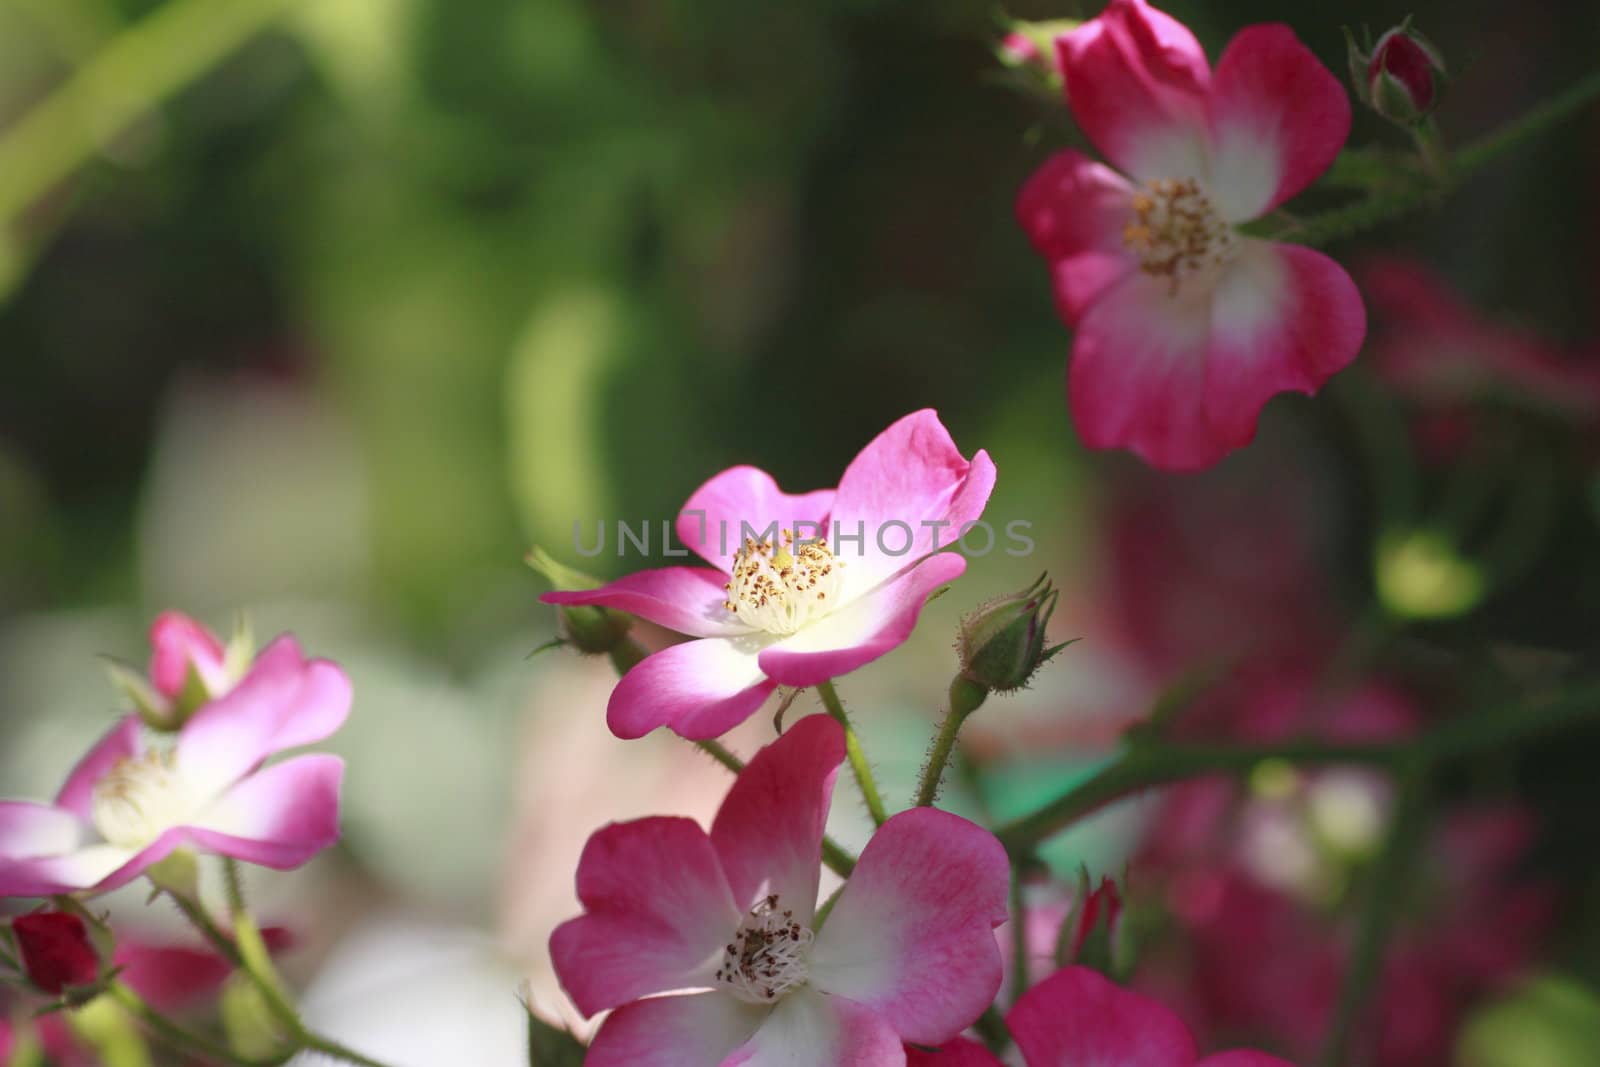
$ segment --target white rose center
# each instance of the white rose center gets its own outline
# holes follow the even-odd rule
[[[845,566],[822,541],[796,541],[791,531],[783,530],[776,544],[771,538],[761,541],[747,536],[735,559],[730,580],[725,586],[729,597],[723,606],[752,628],[775,634],[792,634],[831,611],[838,604]]]

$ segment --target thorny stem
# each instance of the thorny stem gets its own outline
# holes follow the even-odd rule
[[[822,682],[816,687],[827,711],[844,729],[846,738],[847,756],[864,801],[875,825],[880,826],[887,820],[887,814],[872,771],[853,726],[832,682]]]

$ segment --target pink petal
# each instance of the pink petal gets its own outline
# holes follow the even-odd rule
[[[1197,1063],[1194,1067],[1296,1067],[1294,1065],[1277,1057],[1254,1051],[1230,1051],[1207,1057]]]
[[[247,674],[230,693],[203,706],[183,728],[177,744],[178,764],[183,775],[201,792],[219,791],[237,780],[271,754],[321,740],[337,730],[348,714],[351,700],[350,680],[338,666],[327,660],[306,660],[293,636],[279,637],[260,654]]]
[[[823,835],[837,772],[845,756],[844,730],[827,716],[812,715],[793,723],[782,737],[762,749],[739,775],[720,808],[710,833],[737,906],[747,910],[768,894],[779,894],[784,909],[793,909],[801,924],[809,926],[817,899]]]
[[[1115,172],[1077,152],[1069,150],[1056,153],[1024,184],[1015,207],[1018,220],[1039,254],[1051,265],[1056,299],[1063,319],[1073,325],[1098,295],[1138,266],[1138,260],[1123,241],[1123,231],[1131,217],[1132,186]]]
[[[705,568],[672,567],[637,572],[594,590],[547,593],[540,597],[541,602],[560,605],[598,605],[630,613],[678,632],[700,637],[723,636],[748,633],[751,629],[739,621],[724,605],[728,596],[725,584],[729,577],[721,571]]]
[[[339,757],[314,753],[286,760],[250,775],[229,789],[191,828],[191,839],[208,851],[276,869],[293,869],[339,840],[340,793],[345,764]]]
[[[1260,217],[1307,187],[1330,166],[1347,139],[1351,123],[1351,103],[1341,83],[1284,24],[1249,26],[1236,35],[1220,59],[1215,72],[1210,111],[1212,145],[1210,189],[1223,216],[1236,222]]]
[[[140,734],[141,724],[138,715],[129,715],[118,721],[75,766],[56,798],[56,804],[86,821],[90,819],[92,795],[95,784],[118,763],[125,759],[138,755],[142,750]]]
[[[608,704],[608,726],[619,739],[640,738],[659,726],[667,726],[685,739],[716,738],[744,721],[759,708],[777,684],[763,676],[756,656],[768,640],[752,636],[741,638],[705,638],[682,643],[653,654],[632,668],[615,686]]]
[[[959,578],[966,568],[966,559],[954,552],[939,552],[852,602],[759,653],[758,661],[762,672],[782,685],[805,687],[842,676],[898,647],[909,638],[929,596],[940,586]]]
[[[949,1040],[975,1021],[993,999],[1001,983],[1001,957],[992,930],[1006,920],[1009,871],[1005,852],[993,835],[965,819],[934,808],[917,808],[892,816],[869,841],[814,946],[810,975],[816,989],[857,1001],[879,1013],[905,1041],[933,1046]]]
[[[935,550],[955,542],[964,524],[980,519],[994,485],[996,470],[987,453],[979,449],[970,462],[963,457],[933,409],[925,409],[899,419],[870,442],[849,465],[842,476],[833,511],[834,550],[845,563],[843,602],[848,603]]]
[[[1100,15],[1057,41],[1071,112],[1088,137],[1114,165],[1140,181],[1164,178],[1199,178],[1206,174],[1206,107],[1210,74],[1204,53],[1191,32],[1178,21],[1140,0],[1114,0]]]
[[[119,976],[157,1010],[170,1014],[195,1006],[196,1001],[220,988],[233,969],[230,963],[210,949],[172,945],[153,945],[130,941],[120,930],[112,963],[119,968]]]
[[[1356,357],[1365,335],[1365,311],[1357,288],[1342,268],[1322,253],[1299,246],[1247,240],[1225,271],[1214,295],[1210,343],[1206,357],[1204,398],[1205,416],[1213,439],[1232,449],[1253,440],[1260,410],[1273,395],[1286,390],[1310,394]]]
[[[913,1048],[906,1048],[906,1067],[1005,1067],[1001,1061],[981,1045],[963,1038],[958,1038],[932,1051],[923,1051]]]
[[[176,698],[183,690],[192,663],[210,693],[218,693],[226,685],[225,648],[202,624],[179,612],[164,612],[153,621],[149,630],[149,639],[152,649],[149,671],[151,683],[158,692],[169,698]]]
[[[1096,972],[1079,966],[1060,970],[1023,995],[1007,1016],[1007,1023],[1027,1062],[1034,1067],[1054,1067],[1061,1064],[1127,1067],[1190,1067],[1198,1056],[1194,1040],[1178,1017],[1158,1002],[1123,989]]]
[[[748,1005],[720,992],[688,995],[655,997],[627,1004],[607,1017],[584,1058],[585,1067],[714,1067],[749,1038],[771,1011],[766,1006]]]
[[[75,812],[62,807],[31,802],[0,802],[0,863],[56,855],[75,848],[84,835],[84,822]]]
[[[709,836],[691,819],[655,817],[604,827],[588,839],[577,870],[577,893],[586,913],[561,925],[551,937],[551,957],[562,985],[585,1016],[616,1007],[643,996],[711,984],[722,948],[741,920]]]
[[[1202,285],[1187,284],[1174,294],[1167,281],[1136,272],[1112,288],[1085,313],[1075,336],[1069,375],[1069,403],[1080,438],[1091,448],[1128,448],[1156,467],[1172,470],[1194,470],[1213,464],[1228,452],[1228,443],[1216,440],[1204,417],[1204,358],[1210,330],[1210,295]]]
[[[187,842],[187,832],[180,828],[168,831],[150,845],[137,852],[108,844],[90,844],[59,854],[11,863],[0,862],[0,896],[41,896],[82,891],[107,892],[127,884]]]
[[[679,541],[727,574],[745,536],[760,537],[774,522],[779,530],[792,529],[798,524],[823,524],[833,504],[834,490],[827,489],[801,494],[786,494],[768,473],[750,466],[735,466],[716,475],[695,491],[679,513],[676,526]],[[807,525],[799,537],[820,536],[821,530]]]
[[[805,987],[782,999],[752,1038],[720,1064],[720,1067],[903,1067],[905,1056],[902,1043],[888,1023],[875,1012],[844,997],[823,996]]]

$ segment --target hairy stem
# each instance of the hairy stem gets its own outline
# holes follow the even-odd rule
[[[887,820],[887,814],[872,771],[849,717],[831,681],[817,685],[817,690],[829,715],[839,722],[845,731],[848,759],[863,799],[875,825],[880,826]]]
[[[959,676],[952,683],[950,690],[950,706],[942,722],[923,770],[914,802],[915,806],[931,806],[937,798],[944,772],[955,749],[959,732],[967,717],[981,705],[987,696],[987,690]]]

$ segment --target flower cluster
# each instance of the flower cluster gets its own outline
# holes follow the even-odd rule
[[[343,670],[327,660],[307,658],[295,638],[285,635],[255,654],[242,633],[226,646],[195,620],[167,612],[150,626],[151,657],[147,674],[113,665],[112,679],[134,706],[79,760],[52,802],[0,801],[0,897],[53,897],[57,908],[16,916],[4,930],[8,957],[30,989],[67,1007],[89,1011],[109,1002],[136,1005],[139,1012],[157,1016],[214,993],[236,966],[269,966],[265,954],[283,939],[274,932],[257,930],[245,912],[235,914],[241,944],[231,947],[204,911],[197,888],[197,860],[206,855],[283,870],[299,867],[338,840],[343,761],[331,755],[307,754],[267,763],[275,755],[322,741],[340,728],[351,707],[351,686]],[[173,898],[227,956],[183,945],[155,946],[112,926],[83,902],[142,878]],[[62,1066],[98,1063],[83,1031],[46,1015],[25,1035]],[[0,1053],[23,1039],[7,1024],[0,1024]],[[123,1016],[113,1016],[104,1040],[117,1041]]]

